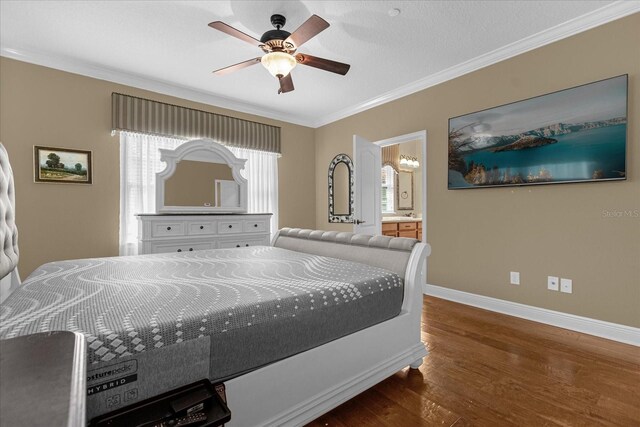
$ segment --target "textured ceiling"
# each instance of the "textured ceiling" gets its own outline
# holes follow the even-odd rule
[[[0,6],[0,40],[4,54],[12,52],[43,56],[89,66],[95,69],[106,69],[190,89],[219,97],[219,105],[225,106],[224,100],[254,107],[256,111],[271,111],[279,117],[290,117],[293,122],[312,124],[320,122],[334,113],[361,105],[384,94],[536,34],[613,3],[606,1],[254,1],[1,1]],[[301,52],[352,64],[351,69],[345,77],[303,66],[296,67],[292,73],[296,91],[277,96],[277,82],[260,64],[225,76],[215,76],[210,71],[261,55],[259,49],[207,27],[208,22],[221,20],[257,38],[266,30],[272,29],[269,18],[275,12],[287,17],[286,30],[293,31],[312,14],[320,15],[331,24],[329,28],[300,48]],[[388,12],[392,7],[402,10],[398,16],[392,18]]]

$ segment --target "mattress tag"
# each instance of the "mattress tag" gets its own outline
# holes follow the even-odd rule
[[[87,376],[87,421],[95,417],[197,381],[209,378],[210,358],[210,340],[209,336],[191,340],[130,356],[119,358],[117,363],[102,363],[90,366]]]

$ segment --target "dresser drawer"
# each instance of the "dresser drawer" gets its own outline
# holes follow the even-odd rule
[[[416,223],[414,222],[403,222],[398,224],[399,225],[399,229],[400,231],[407,230],[415,230],[416,228]]]
[[[388,231],[393,231],[393,232],[397,231],[398,227],[398,223],[393,222],[391,223],[382,223],[382,230],[383,232]]]
[[[216,234],[215,222],[190,222],[186,225],[188,225],[188,235],[205,235]]]
[[[242,223],[241,221],[219,221],[217,226],[218,234],[235,234],[243,232]]]
[[[179,236],[184,235],[184,223],[180,222],[159,222],[155,223],[152,223],[152,237],[160,237]]]
[[[184,252],[190,252],[200,250],[205,250],[214,248],[212,242],[204,242],[192,243],[184,242],[182,243],[173,243],[169,244],[165,243],[160,243],[152,244],[152,253]]]
[[[399,237],[416,238],[417,232],[416,234],[416,230],[405,230],[403,231],[399,231]]]
[[[248,233],[259,232],[263,233],[267,231],[268,230],[268,226],[267,221],[261,220],[256,220],[252,221],[252,220],[247,221],[245,220],[243,225],[244,227],[244,232]]]
[[[220,241],[218,247],[222,249],[231,248],[235,248],[257,246],[263,246],[268,244],[268,238],[261,239],[255,239],[249,240],[239,239],[236,241]]]
[[[221,248],[231,248],[261,245],[270,245],[270,215],[266,214],[201,214],[149,215],[138,215],[139,226],[138,249],[138,254],[181,252]]]

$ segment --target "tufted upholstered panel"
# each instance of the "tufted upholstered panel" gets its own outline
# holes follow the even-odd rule
[[[274,246],[297,251],[353,261],[384,268],[394,272],[404,278],[411,251],[419,241],[415,239],[383,236],[375,236],[345,232],[315,230],[292,228],[282,228]]]
[[[0,279],[5,277],[17,267],[19,255],[18,246],[18,232],[15,221],[15,201],[14,182],[12,170],[9,161],[8,154],[2,143],[0,143],[0,246]]]

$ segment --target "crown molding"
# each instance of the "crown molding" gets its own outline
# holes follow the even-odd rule
[[[525,38],[444,70],[430,75],[353,106],[340,110],[325,116],[313,123],[312,127],[317,128],[420,91],[505,60],[518,55],[569,37],[615,20],[640,12],[640,1],[617,1],[608,5]]]
[[[167,95],[196,102],[285,122],[309,127],[313,125],[312,121],[300,116],[259,107],[255,105],[169,82],[94,64],[65,57],[55,56],[32,50],[21,49],[0,45],[0,56],[85,76]]]
[[[134,87],[209,105],[308,127],[317,128],[406,96],[521,54],[632,14],[640,12],[640,1],[618,1],[553,27],[444,70],[425,77],[360,103],[318,118],[281,112],[169,82],[152,78],[66,57],[56,56],[36,51],[14,48],[10,46],[0,45],[0,56],[98,79]]]

